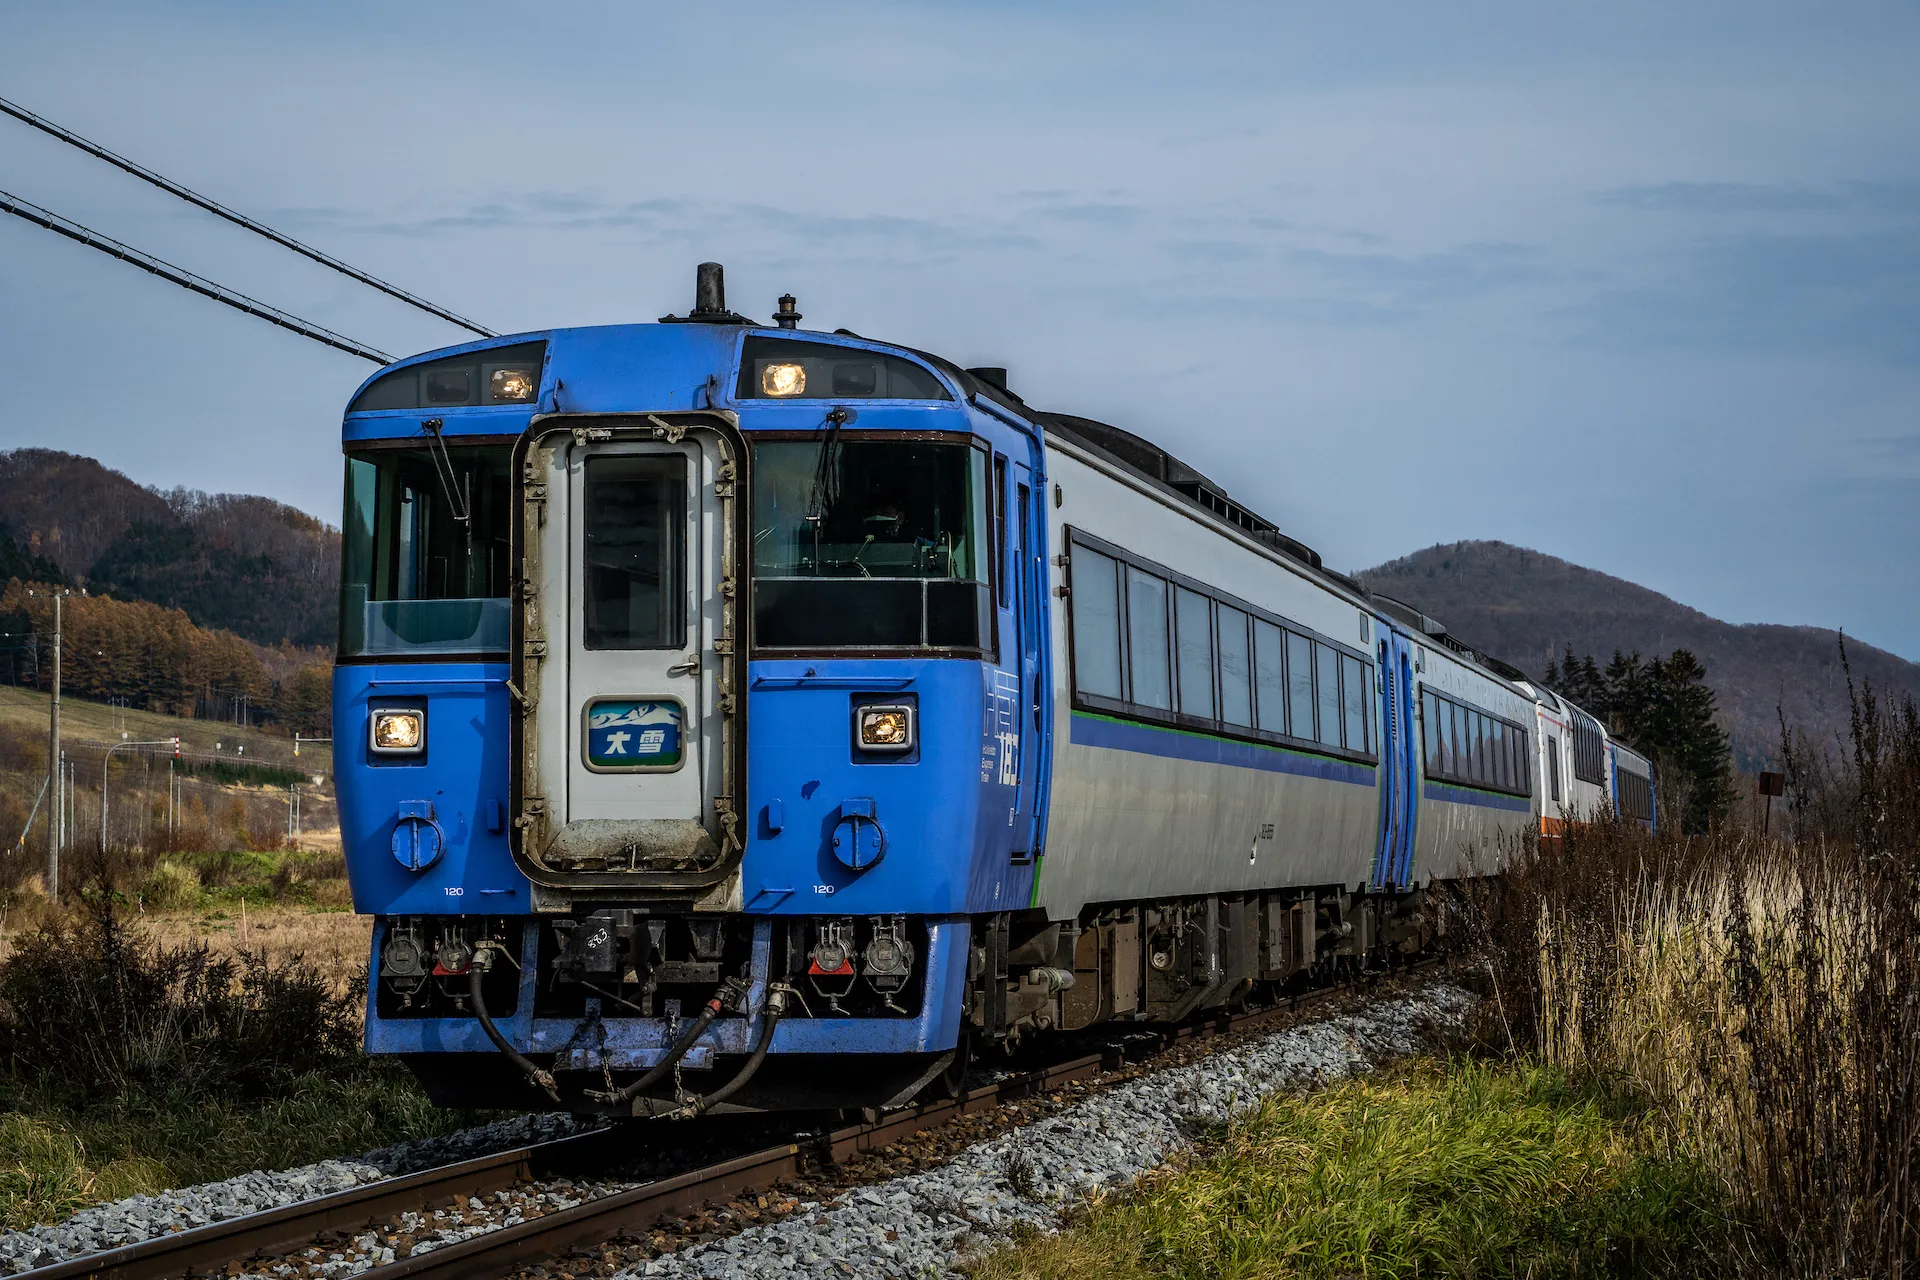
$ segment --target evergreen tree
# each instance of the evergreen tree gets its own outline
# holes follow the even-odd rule
[[[1705,682],[1705,670],[1693,654],[1682,648],[1665,657],[1643,661],[1639,654],[1616,651],[1603,673],[1591,657],[1578,658],[1569,647],[1560,663],[1550,664],[1545,684],[1606,724],[1610,733],[1655,763],[1657,784],[1684,801],[1683,828],[1701,832],[1725,818],[1733,798],[1728,734],[1717,724],[1715,696]]]

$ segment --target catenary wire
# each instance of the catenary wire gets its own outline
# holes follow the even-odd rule
[[[139,164],[117,154],[10,101],[0,98],[0,110],[54,137],[205,210],[399,300],[486,338],[497,336],[493,331],[434,303],[391,284],[214,201]]]
[[[0,209],[61,235],[129,263],[191,291],[331,347],[383,365],[393,363],[394,357],[336,332],[304,320],[96,232],[62,216],[0,190]]]

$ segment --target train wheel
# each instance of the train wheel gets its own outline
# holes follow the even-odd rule
[[[929,1101],[941,1101],[957,1099],[964,1093],[966,1076],[972,1062],[972,1037],[962,1033],[950,1060],[942,1070],[925,1088],[924,1095]]]

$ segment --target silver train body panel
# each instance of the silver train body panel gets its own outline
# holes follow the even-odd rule
[[[1089,742],[1089,728],[1099,717],[1075,708],[1071,682],[1071,608],[1052,610],[1055,735],[1046,853],[1037,904],[1058,920],[1075,914],[1085,903],[1316,885],[1360,887],[1372,874],[1380,801],[1372,767],[1351,766],[1343,772],[1366,775],[1364,783],[1313,776],[1311,754],[1267,746],[1274,768],[1241,767]],[[1070,530],[1130,549],[1232,596],[1360,649],[1377,625],[1367,609],[1260,546],[1087,452],[1050,440],[1049,482],[1059,487],[1059,505],[1047,504],[1050,572],[1060,603]],[[1142,737],[1177,735],[1183,730],[1140,726]]]

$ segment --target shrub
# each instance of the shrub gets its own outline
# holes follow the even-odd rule
[[[293,1076],[333,1064],[356,1049],[355,1003],[318,970],[298,960],[275,966],[258,954],[216,955],[203,943],[163,947],[125,929],[111,905],[111,895],[96,893],[92,913],[77,924],[57,919],[20,938],[0,967],[0,1054],[18,1076],[44,1072],[56,1064],[62,1086],[83,1094],[211,1091],[257,1097],[281,1091]]]
[[[1487,964],[1514,1043],[1567,1068],[1621,1072],[1657,1100],[1680,1138],[1723,1178],[1742,1218],[1756,1225],[1749,1245],[1771,1265],[1798,1274],[1900,1276],[1920,1254],[1920,714],[1912,701],[1882,706],[1867,689],[1853,701],[1850,750],[1835,762],[1786,734],[1790,805],[1786,840],[1723,828],[1698,837],[1607,822],[1570,830],[1563,842],[1524,851],[1507,883],[1504,911],[1487,935]]]
[[[181,910],[197,906],[201,900],[202,886],[199,873],[193,868],[171,860],[162,860],[155,865],[139,885],[139,894],[142,902],[150,908],[162,910]]]

